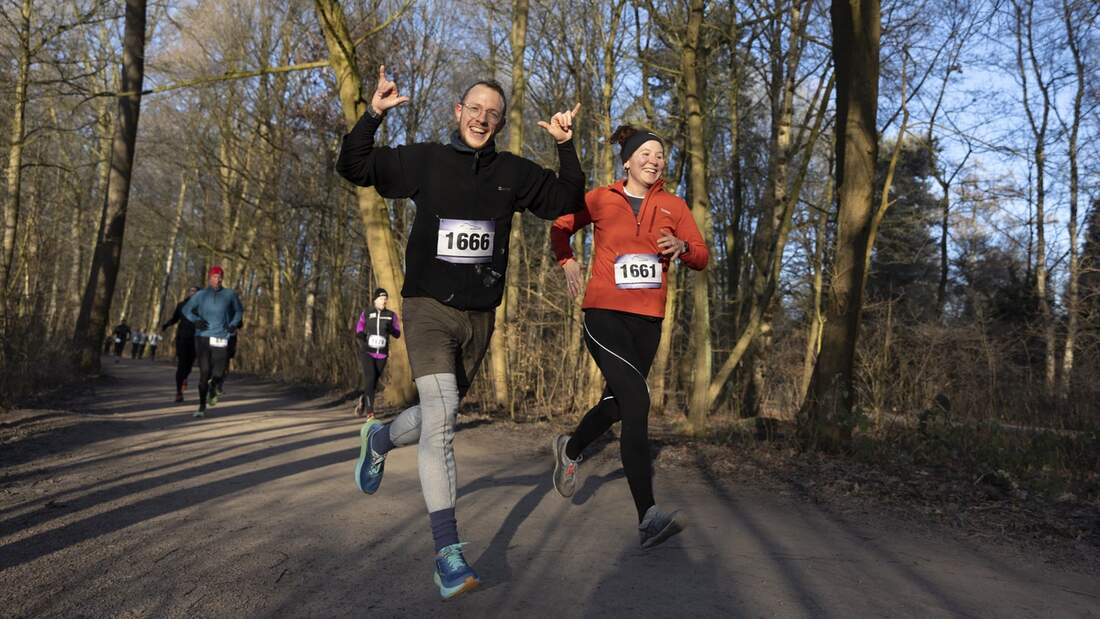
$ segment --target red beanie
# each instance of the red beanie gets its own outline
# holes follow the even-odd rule
[[[213,265],[209,270],[208,275],[213,275],[215,274],[224,275],[223,268],[217,265]]]

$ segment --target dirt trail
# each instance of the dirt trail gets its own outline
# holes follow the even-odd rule
[[[464,424],[456,439],[460,484],[458,514],[467,557],[484,580],[481,590],[444,604],[431,583],[431,542],[417,479],[415,448],[392,452],[380,493],[367,497],[352,482],[359,424],[347,405],[303,397],[290,388],[231,376],[226,397],[205,421],[192,421],[193,404],[171,404],[172,368],[162,363],[104,360],[108,378],[73,407],[85,414],[25,410],[0,421],[0,616],[417,616],[526,617],[959,616],[1100,616],[1100,588],[1094,578],[967,545],[940,534],[876,518],[842,517],[796,498],[747,488],[684,470],[659,468],[655,486],[661,506],[683,509],[691,524],[685,533],[648,553],[638,550],[632,503],[616,457],[594,458],[582,465],[583,480],[572,501],[559,498],[550,485],[549,428],[529,426],[521,430],[475,421]]]

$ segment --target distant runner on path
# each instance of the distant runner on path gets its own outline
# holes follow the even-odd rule
[[[233,290],[222,286],[223,270],[220,266],[214,266],[209,270],[208,286],[198,292],[188,300],[183,309],[183,315],[193,322],[196,330],[195,345],[200,367],[199,407],[193,416],[200,419],[205,416],[207,405],[214,406],[221,395],[228,356],[229,336],[240,326],[243,315],[243,307],[237,293]]]
[[[192,370],[196,358],[195,345],[195,326],[183,313],[183,309],[189,299],[198,292],[199,287],[191,286],[184,299],[178,303],[174,310],[172,317],[161,326],[161,332],[178,323],[174,342],[177,361],[175,402],[180,403],[184,401],[183,392],[186,388],[188,378]]]
[[[141,353],[141,349],[143,345],[143,333],[139,330],[134,330],[131,335],[131,359],[138,359]]]
[[[131,335],[131,328],[126,323],[124,319],[115,328],[113,333],[114,339],[114,349],[115,363],[119,363],[119,359],[123,354],[124,348],[126,344],[130,339]]]
[[[362,312],[356,326],[356,335],[359,342],[359,359],[363,375],[363,392],[359,399],[355,410],[356,416],[365,416],[369,419],[374,417],[376,389],[386,365],[389,351],[388,347],[390,335],[398,339],[401,335],[401,327],[398,314],[386,308],[388,293],[384,288],[377,288],[373,295],[373,306],[371,310]]]
[[[157,333],[155,331],[153,327],[149,327],[147,331],[147,340],[151,361],[155,361],[157,348],[162,337]]]

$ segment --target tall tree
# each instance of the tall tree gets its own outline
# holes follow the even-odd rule
[[[86,369],[99,370],[99,347],[109,319],[111,305],[121,261],[143,86],[146,30],[146,0],[126,0],[121,87],[122,92],[118,97],[118,116],[112,141],[110,171],[107,193],[101,217],[96,247],[75,330],[74,339],[80,366]]]
[[[702,28],[705,4],[704,0],[690,0],[681,58],[681,64],[684,112],[687,126],[687,157],[689,161],[689,190],[691,211],[708,247],[713,245],[713,234],[708,196],[705,130],[702,109],[704,64],[706,51],[702,44]],[[711,328],[708,271],[704,270],[691,276],[692,303],[691,346],[694,359],[693,378],[689,400],[689,420],[694,432],[702,432],[710,407],[708,392],[712,371]]]
[[[1063,130],[1067,137],[1067,147],[1069,171],[1069,197],[1070,215],[1067,222],[1069,241],[1069,276],[1065,300],[1066,314],[1066,331],[1062,365],[1062,380],[1059,386],[1059,395],[1064,399],[1069,397],[1072,387],[1073,370],[1079,320],[1079,282],[1080,276],[1078,246],[1078,204],[1080,188],[1079,153],[1079,138],[1083,115],[1083,104],[1086,93],[1086,69],[1079,32],[1090,27],[1089,19],[1084,19],[1084,24],[1078,24],[1074,14],[1084,12],[1074,10],[1074,5],[1068,0],[1062,0],[1062,14],[1068,47],[1071,54],[1075,86],[1071,116],[1068,122],[1063,120]]]
[[[315,5],[329,53],[329,62],[335,74],[337,88],[346,126],[350,130],[366,110],[367,103],[362,94],[362,80],[355,55],[355,44],[348,29],[343,8],[338,0],[315,0]],[[373,188],[355,187],[358,206],[365,230],[372,269],[380,286],[391,291],[399,291],[403,285],[404,276],[401,270],[388,211],[385,203]],[[412,401],[415,391],[403,338],[391,342],[391,363],[388,374],[395,404],[402,405]],[[401,297],[395,294],[391,299],[395,312],[401,314]]]
[[[836,77],[836,192],[838,199],[837,242],[826,306],[826,319],[822,335],[822,343],[807,396],[799,413],[799,432],[805,446],[842,447],[849,441],[854,424],[854,386],[855,356],[867,269],[866,261],[875,210],[873,203],[875,170],[878,153],[877,114],[881,21],[879,0],[833,0],[831,7],[832,47]]]
[[[13,263],[21,204],[23,159],[26,134],[26,113],[32,49],[31,35],[32,9],[31,0],[22,0],[18,24],[18,54],[12,115],[10,127],[10,142],[6,182],[7,198],[3,206],[2,234],[0,238],[0,317],[5,316],[9,304],[8,294],[9,280]]]
[[[515,322],[516,306],[519,302],[520,259],[523,247],[523,224],[521,214],[516,212],[512,217],[510,237],[510,247],[515,248],[509,255],[505,292],[501,304],[497,307],[495,319],[498,329],[491,341],[491,378],[497,406],[509,409],[514,417],[515,410],[508,378],[508,353],[517,349],[518,344]],[[512,64],[511,68],[512,88],[508,113],[508,150],[514,154],[522,156],[524,137],[522,120],[527,81],[524,65],[526,45],[528,13],[528,0],[513,0],[511,39]]]
[[[1035,227],[1034,256],[1034,279],[1035,295],[1039,305],[1039,318],[1045,346],[1044,357],[1044,384],[1048,395],[1054,395],[1056,387],[1056,340],[1054,319],[1048,295],[1049,268],[1047,261],[1046,221],[1047,217],[1047,148],[1048,132],[1053,105],[1051,67],[1044,67],[1039,58],[1038,43],[1035,36],[1034,11],[1034,0],[1014,0],[1012,4],[1016,59],[1016,67],[1021,85],[1022,102],[1033,142],[1031,152],[1034,168],[1034,223]],[[1039,102],[1032,100],[1032,83],[1039,92]]]

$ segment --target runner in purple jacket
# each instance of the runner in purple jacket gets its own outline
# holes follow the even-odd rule
[[[359,340],[359,356],[364,378],[364,387],[355,410],[357,416],[370,418],[374,416],[376,388],[387,363],[389,336],[399,338],[401,333],[400,319],[396,313],[386,308],[388,293],[384,288],[376,288],[373,297],[373,308],[361,313],[356,328],[356,335]]]

